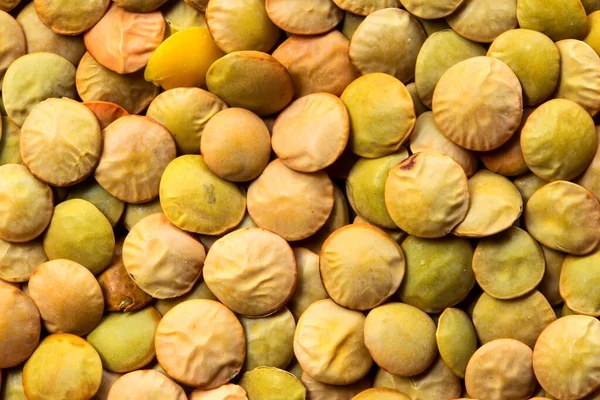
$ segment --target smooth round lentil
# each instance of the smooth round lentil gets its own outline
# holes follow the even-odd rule
[[[188,300],[176,306],[164,315],[157,328],[155,338],[155,346],[158,361],[168,374],[183,383],[197,387],[208,389],[215,388],[227,383],[238,374],[242,367],[245,358],[246,342],[243,329],[236,317],[229,309],[220,303],[209,300]],[[183,354],[185,362],[176,355]]]
[[[329,299],[324,299],[311,304],[302,315],[298,321],[294,339],[294,353],[302,368],[308,375],[322,383],[337,385],[343,385],[355,383],[363,378],[371,368],[373,361],[365,344],[364,336],[365,317],[362,313],[344,308]],[[349,364],[355,367],[347,368]]]
[[[188,233],[183,231],[172,224],[163,213],[148,215],[137,223],[129,232],[123,244],[123,264],[128,273],[140,288],[155,298],[171,298],[181,296],[190,290],[201,275],[206,255],[203,245]]]
[[[80,199],[73,199],[61,203],[56,206],[52,218],[43,238],[44,250],[50,260],[65,259],[79,263],[88,269],[94,274],[99,274],[110,264],[115,247],[115,238],[112,226],[107,218],[90,202]]]
[[[378,366],[395,375],[402,376],[412,376],[423,372],[431,366],[437,355],[437,347],[435,335],[435,322],[424,312],[415,307],[401,303],[387,303],[370,311],[366,318],[364,331],[365,345]]]
[[[77,335],[85,335],[94,329],[100,322],[104,309],[104,300],[100,286],[90,271],[78,263],[63,259],[59,259],[42,263],[33,273],[28,284],[29,296],[33,299],[40,311],[41,317],[48,332],[53,333],[71,333]],[[60,288],[60,291],[54,291],[53,288]]]
[[[371,309],[383,303],[397,291],[404,277],[406,266],[404,255],[399,245],[380,229],[367,224],[352,224],[341,228],[331,234],[321,249],[320,258],[320,272],[323,285],[329,296],[338,304],[354,310],[366,310]],[[362,278],[370,283],[366,289],[361,283]]]
[[[229,233],[215,242],[209,250],[204,268],[204,278],[209,288],[217,298],[234,311],[246,316],[255,317],[269,315],[281,309],[291,298],[297,283],[297,267],[291,247],[283,238],[268,230],[261,228],[246,228]],[[254,250],[250,253],[246,252],[250,247]]]
[[[20,290],[5,283],[0,283],[0,296],[3,306],[0,310],[0,321],[4,328],[0,333],[0,368],[10,368],[18,365],[27,360],[36,349],[39,343],[41,330],[40,313],[33,300],[27,295]]]
[[[161,208],[168,219],[178,228],[191,232],[214,235],[222,234],[232,229],[240,223],[246,213],[246,198],[241,188],[233,183],[223,180],[210,171],[202,157],[197,155],[185,155],[177,158],[168,164],[161,177],[159,191]]]
[[[466,175],[462,167],[449,157],[433,151],[424,151],[415,154],[404,160],[389,171],[385,186],[385,201],[387,209],[394,223],[402,230],[417,237],[432,238],[442,237],[450,232],[466,218],[469,209],[470,197]]]
[[[81,338],[71,334],[60,333],[47,336],[26,363],[23,369],[23,386],[26,397],[33,399],[82,400],[90,399],[99,389],[102,377],[102,363],[98,354],[91,345]]]
[[[457,144],[468,149],[478,151],[487,151],[495,149],[508,141],[520,125],[523,105],[522,88],[517,76],[504,62],[491,57],[473,57],[457,63],[444,72],[435,87],[432,104],[435,121],[444,135]],[[494,93],[491,97],[485,94]]]

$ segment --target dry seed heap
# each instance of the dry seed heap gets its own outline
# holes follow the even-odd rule
[[[303,400],[458,400],[599,399],[600,389],[600,132],[595,122],[600,106],[600,0],[0,0],[0,370],[0,400]]]

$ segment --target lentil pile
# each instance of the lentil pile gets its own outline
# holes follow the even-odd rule
[[[600,0],[0,0],[0,400],[549,400],[600,400],[600,127],[595,126],[600,108]]]

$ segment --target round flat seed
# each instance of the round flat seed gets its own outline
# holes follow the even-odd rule
[[[44,339],[23,368],[23,382],[24,392],[27,398],[36,399],[50,398],[57,400],[86,400],[92,398],[100,388],[102,376],[102,363],[97,351],[83,339],[71,334],[52,334]]]
[[[294,96],[298,98],[311,93],[324,92],[340,96],[348,85],[360,75],[350,61],[349,54],[349,41],[343,34],[336,30],[321,35],[309,36],[292,35],[273,52],[273,57],[286,67],[292,77],[294,88]]]
[[[541,103],[552,95],[558,83],[561,67],[561,57],[558,49],[551,39],[539,32],[527,29],[513,29],[502,34],[496,38],[489,48],[487,55],[498,59],[506,63],[516,74],[523,88],[524,104],[531,106]]]
[[[457,377],[464,378],[467,365],[469,360],[478,347],[478,341],[475,329],[469,315],[457,308],[447,308],[440,316],[438,321],[436,333],[436,341],[441,358]]]
[[[181,229],[191,232],[212,235],[222,234],[236,227],[243,220],[246,210],[246,200],[243,190],[235,184],[221,179],[210,171],[201,156],[193,155],[186,155],[177,158],[168,165],[161,178],[160,185],[160,204],[166,216],[173,224]]]
[[[208,26],[217,46],[226,53],[245,50],[253,50],[267,52],[275,45],[280,35],[279,28],[270,20],[266,10],[264,0],[211,0],[206,7],[206,18]]]
[[[20,290],[4,283],[0,283],[0,299],[3,305],[0,309],[0,322],[4,328],[0,332],[0,368],[10,368],[18,365],[28,359],[37,347],[40,339],[41,326],[40,319],[40,314],[33,300],[27,295]],[[7,381],[5,385],[10,384]]]
[[[3,99],[7,114],[20,127],[35,107],[46,99],[55,98],[76,98],[75,81],[75,67],[69,61],[58,55],[51,53],[36,53],[24,55],[13,62],[6,72],[2,86]]]
[[[99,63],[111,70],[121,74],[127,74],[135,72],[145,67],[152,54],[164,39],[166,24],[161,12],[132,12],[114,3],[98,23],[83,36],[87,50]]]
[[[239,182],[249,181],[258,177],[263,171],[269,162],[271,154],[271,139],[267,125],[255,114],[242,108],[229,108],[219,112],[207,122],[200,140],[200,150],[209,169],[218,176],[228,181]]]
[[[117,312],[108,314],[93,331],[88,334],[86,340],[93,346],[100,356],[104,368],[119,373],[123,373],[142,368],[155,358],[154,340],[155,332],[162,315],[154,307],[148,307],[143,310],[126,313]]]
[[[39,52],[48,52],[57,54],[63,57],[76,66],[79,62],[86,51],[82,36],[68,36],[57,34],[48,27],[40,20],[35,8],[34,2],[31,2],[21,10],[16,19],[22,27],[25,35],[28,54]]]
[[[18,58],[26,54],[27,50],[27,43],[23,28],[18,21],[6,12],[0,10],[0,33],[3,39],[2,44],[0,47],[0,86],[2,83],[6,72],[9,66]]]
[[[468,395],[474,398],[482,398],[496,400],[510,398],[527,398],[534,390],[536,383],[532,362],[532,350],[521,342],[511,339],[498,339],[482,346],[474,353],[467,366],[465,377],[465,384]]]
[[[22,127],[20,141],[20,148],[23,161],[35,176],[43,181],[55,186],[68,186],[82,181],[90,175],[98,164],[102,148],[102,137],[99,124],[93,113],[85,106],[73,100],[52,98],[44,101],[34,108]]]
[[[144,80],[144,74],[140,71],[132,74],[122,75],[110,70],[99,63],[87,52],[82,58],[77,69],[76,80],[77,92],[84,102],[99,101],[112,102],[122,107],[131,114],[137,114],[146,108],[158,93],[158,88],[151,83]]]
[[[288,167],[301,172],[315,172],[326,168],[338,159],[346,147],[349,136],[350,123],[347,109],[343,102],[337,97],[328,93],[314,93],[302,97],[292,103],[280,113],[273,127],[272,142],[273,150],[281,161]]]
[[[435,121],[444,135],[460,146],[474,151],[487,151],[495,149],[508,141],[519,127],[521,121],[523,101],[521,84],[513,71],[501,61],[491,57],[473,57],[460,62],[451,67],[441,76],[433,93],[433,112]],[[491,97],[488,93],[495,93]]]
[[[469,208],[469,191],[467,185],[467,178],[462,167],[449,157],[429,150],[412,155],[393,168],[389,173],[385,187],[385,203],[392,219],[400,229],[414,236],[429,238],[443,237],[464,219]]]
[[[597,283],[600,279],[600,276],[595,267],[600,259],[600,254],[597,250],[587,255],[579,257],[569,255],[564,260],[560,274],[560,294],[569,308],[578,314],[594,316],[600,316],[600,294]]]
[[[186,87],[167,90],[158,95],[149,105],[146,115],[163,125],[173,136],[179,154],[198,154],[200,150],[199,146],[201,137],[208,121],[219,112],[227,108],[227,104],[218,97],[203,89]]]
[[[248,191],[248,211],[253,221],[260,227],[271,230],[289,241],[305,239],[318,231],[326,222],[333,208],[334,199],[332,182],[325,172],[308,173],[298,172],[288,168],[280,160],[276,159],[270,163],[259,177],[250,184]]]
[[[517,27],[517,0],[509,0],[500,2],[493,0],[465,0],[459,8],[453,14],[449,15],[446,19],[451,28],[460,35],[468,39],[479,42],[490,43],[497,37],[504,32],[513,29]]]
[[[480,342],[484,344],[496,339],[507,338],[517,340],[533,348],[540,334],[548,325],[557,319],[551,306],[541,293],[534,291],[522,297],[510,300],[498,300],[485,293],[479,297],[473,310],[473,322]]]
[[[138,370],[124,375],[115,381],[108,393],[107,400],[137,400],[153,398],[166,398],[174,400],[186,400],[187,398],[183,389],[176,383],[160,372],[153,370]]]
[[[100,286],[92,273],[83,266],[75,262],[62,259],[47,262],[40,265],[33,273],[28,285],[29,294],[39,309],[45,328],[51,333],[71,333],[77,335],[84,335],[90,332],[100,323],[104,310],[104,300]],[[55,290],[60,287],[60,291]]]
[[[332,0],[314,0],[299,2],[291,2],[284,0],[266,0],[265,7],[269,18],[278,26],[285,31],[292,34],[309,35],[314,35],[327,32],[334,28],[341,22],[344,15],[344,11],[337,7]]]
[[[472,289],[475,283],[471,262],[473,258],[473,248],[467,239],[449,236],[437,239],[424,239],[409,235],[402,243],[401,247],[406,258],[406,273],[397,295],[402,302],[416,307],[427,313],[439,313],[448,307],[452,307],[464,299]]]
[[[34,0],[35,8],[40,20],[58,34],[69,35],[78,35],[90,29],[102,18],[110,4],[110,0],[91,0],[83,2],[76,0]]]
[[[239,318],[240,322],[243,326],[246,337],[246,357],[243,369],[250,371],[258,367],[265,367],[286,368],[289,364],[294,356],[293,349],[293,338],[296,325],[294,318],[290,311],[285,307],[276,313],[269,316],[258,318],[253,318],[241,316]]]
[[[112,226],[107,218],[90,202],[80,199],[72,199],[61,203],[56,206],[49,226],[43,240],[44,250],[50,260],[63,259],[74,261],[84,266],[94,274],[99,274],[109,265],[113,257],[115,246],[115,239]]]
[[[523,209],[523,202],[520,193],[514,184],[504,177],[486,170],[481,170],[468,180],[468,188],[470,195],[469,209],[464,220],[455,227],[453,234],[457,236],[468,237],[482,237],[494,235],[510,227],[519,217]]]
[[[207,256],[203,273],[205,281],[210,289],[220,301],[239,314],[254,317],[269,315],[281,309],[289,300],[292,296],[297,282],[297,267],[292,250],[285,240],[274,233],[262,228],[245,228],[231,233],[216,241],[210,249]],[[248,248],[254,249],[248,254]]]
[[[570,182],[562,181],[555,181],[544,186],[535,192],[528,201],[525,210],[525,225],[529,233],[540,243],[552,249],[575,255],[585,255],[595,249],[600,241],[600,205],[594,195],[580,186]]]
[[[327,299],[316,302],[309,306],[299,319],[294,338],[294,353],[303,370],[311,377],[323,383],[335,385],[345,385],[357,382],[367,375],[371,368],[373,361],[365,344],[364,335],[365,316],[360,312],[347,309],[338,305],[331,300]],[[353,364],[353,368],[346,367]]]
[[[50,222],[53,212],[53,195],[49,186],[35,177],[25,166],[17,164],[7,164],[0,167],[0,239],[12,242],[27,242],[36,238],[44,231]]]
[[[571,38],[576,39],[580,39],[585,36],[587,29],[587,23],[586,12],[581,1],[575,0],[518,0],[517,3],[516,15],[521,28],[535,30],[545,34],[554,41],[558,41]]]
[[[266,116],[280,111],[291,101],[294,93],[293,81],[287,69],[275,58],[268,54],[256,51],[240,51],[231,53],[214,62],[208,71],[206,77],[206,82],[209,90],[221,98],[231,107],[245,108],[261,116]]]
[[[383,369],[395,375],[402,376],[412,376],[424,372],[433,364],[437,355],[437,347],[435,335],[436,328],[435,324],[427,314],[415,307],[401,303],[390,303],[377,307],[370,311],[366,318],[364,332],[366,346],[377,365]]]
[[[246,342],[243,329],[236,317],[228,308],[217,302],[209,300],[188,300],[176,306],[164,315],[158,326],[155,337],[155,345],[158,362],[170,376],[185,384],[205,389],[213,389],[227,383],[236,376],[241,369],[245,358],[246,348]]]
[[[362,76],[351,83],[342,93],[341,98],[347,108],[350,119],[350,135],[348,147],[353,153],[366,158],[375,158],[388,155],[400,149],[401,145],[407,140],[414,127],[416,120],[416,116],[413,103],[409,93],[403,83],[391,76],[383,73],[373,73]]]
[[[144,78],[155,85],[167,90],[179,87],[205,87],[207,71],[214,62],[223,56],[223,52],[217,47],[207,27],[194,26],[175,33],[170,36],[157,47],[147,64],[144,74]]]
[[[24,282],[28,281],[33,271],[41,264],[48,260],[43,248],[42,242],[38,240],[22,243],[11,243],[0,239],[0,279],[9,282]]]
[[[206,253],[202,244],[189,234],[174,226],[163,214],[159,213],[148,216],[143,219],[134,226],[126,237],[123,247],[123,263],[128,273],[140,288],[155,298],[171,298],[183,295],[190,290],[201,275]]]
[[[472,264],[475,277],[479,285],[486,293],[495,298],[504,300],[517,298],[535,289],[542,280],[545,269],[545,261],[541,247],[537,243],[526,231],[516,227],[510,227],[506,230],[496,235],[481,239],[475,250]]]
[[[407,83],[414,77],[417,56],[426,38],[425,32],[416,19],[412,17],[410,13],[397,8],[388,8],[370,14],[357,28],[352,37],[349,49],[349,55],[353,65],[363,74],[378,72],[389,74],[401,81]],[[398,50],[393,52],[388,51],[393,48]]]
[[[168,164],[176,158],[176,147],[172,136],[166,128],[149,117],[130,115],[117,120],[103,131],[104,147],[99,163],[94,173],[95,180],[111,195],[125,202],[132,203],[142,203],[152,200],[158,196],[161,178]]]
[[[335,302],[345,307],[356,310],[367,310],[382,304],[397,291],[404,276],[405,270],[405,262],[404,255],[399,245],[384,232],[374,226],[363,224],[352,224],[341,228],[333,233],[323,245],[320,255],[320,270],[323,284],[329,295]],[[368,288],[364,286],[365,281],[369,282]]]
[[[554,97],[567,99],[576,102],[584,108],[593,116],[597,114],[600,109],[600,85],[597,80],[600,79],[600,56],[586,43],[578,40],[570,39],[566,39],[555,43],[559,50],[561,63],[560,70],[560,76]]]
[[[593,392],[600,386],[600,323],[596,318],[578,315],[571,315],[560,318],[548,326],[541,334],[536,342],[533,354],[533,367],[538,381],[544,390],[551,395],[558,398],[573,399],[580,399]]]

